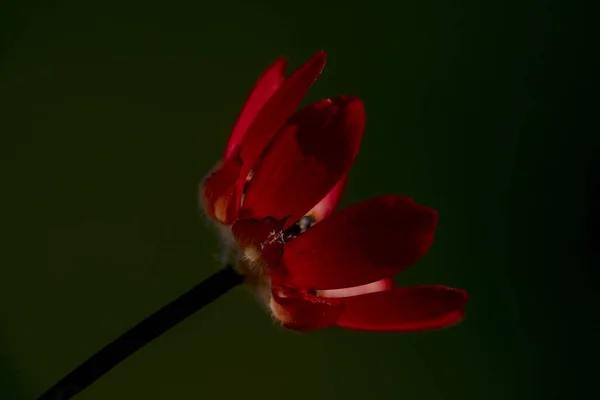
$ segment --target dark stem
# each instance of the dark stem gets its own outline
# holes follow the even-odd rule
[[[88,359],[67,375],[42,395],[38,400],[68,400],[93,383],[110,370],[139,349],[205,306],[209,304],[234,287],[242,283],[244,279],[229,266],[228,266],[205,280],[175,300],[160,309],[136,325]]]

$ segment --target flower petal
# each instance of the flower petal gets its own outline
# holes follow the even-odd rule
[[[240,144],[247,130],[269,98],[279,89],[284,81],[285,77],[286,60],[282,58],[277,60],[266,69],[257,81],[245,103],[235,124],[230,135],[225,151],[224,158],[229,157],[237,145]]]
[[[468,300],[468,295],[464,290],[438,286],[419,286],[417,287],[398,287],[391,290],[368,294],[344,299],[345,307],[336,324],[341,327],[349,329],[375,331],[416,331],[438,329],[458,323],[463,318],[465,306]]]
[[[354,97],[342,97],[331,100],[324,100],[311,104],[300,111],[289,120],[285,127],[270,144],[247,187],[243,206],[239,215],[245,218],[262,218],[269,216],[279,219],[287,219],[285,228],[294,224],[324,198],[346,173],[354,161],[358,151],[362,137],[365,120],[364,108],[361,101]]]
[[[238,190],[241,194],[247,176],[252,170],[270,141],[284,125],[288,118],[293,115],[310,88],[325,66],[326,55],[323,51],[319,51],[308,61],[296,70],[285,80],[280,88],[271,96],[260,110],[248,128],[241,143],[242,149],[240,155],[243,162],[243,166],[238,184]]]
[[[437,219],[437,212],[430,208],[416,204],[411,198],[395,195],[388,195],[374,198],[354,205],[335,213],[286,244],[282,260],[287,284],[295,287],[317,289],[336,289],[362,285],[392,276],[415,262],[425,254],[433,240]]]
[[[386,278],[378,281],[363,285],[340,289],[322,290],[318,290],[316,294],[319,296],[329,298],[341,298],[350,297],[383,291],[392,289],[394,286],[393,280],[390,278]]]
[[[343,194],[346,185],[347,179],[347,172],[321,201],[315,206],[306,214],[313,218],[315,223],[320,221],[327,216],[333,212],[339,203]]]
[[[269,305],[274,317],[285,327],[300,332],[308,332],[329,327],[334,325],[343,311],[344,305],[339,301],[335,299],[322,299],[315,296],[309,296],[301,295],[291,290],[275,286],[272,290],[272,297]]]
[[[236,192],[236,188],[235,184],[239,176],[242,164],[238,154],[239,146],[235,152],[212,172],[207,176],[202,185],[202,189],[201,200],[205,210],[209,216],[226,225],[231,224],[237,215]]]

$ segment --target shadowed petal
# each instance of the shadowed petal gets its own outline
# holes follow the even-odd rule
[[[248,185],[243,207],[240,211],[240,216],[250,218],[262,218],[269,216],[279,219],[287,218],[286,228],[295,223],[323,199],[340,180],[353,163],[359,149],[365,122],[365,115],[362,103],[359,99],[352,97],[341,97],[331,100],[324,100],[311,104],[300,111],[290,119],[281,133],[277,135],[265,153],[252,179]]]
[[[211,173],[208,176],[203,183],[202,188],[201,199],[205,210],[209,216],[224,224],[229,225],[234,221],[237,215],[236,192],[236,188],[235,184],[239,176],[241,168],[241,161],[236,150],[229,159],[227,159]]]
[[[324,68],[326,57],[324,51],[319,51],[308,61],[292,73],[283,83],[279,89],[271,96],[260,110],[248,128],[241,143],[242,150],[240,154],[243,166],[238,184],[238,190],[241,194],[246,177],[255,166],[266,146],[294,113],[307,93],[309,89]]]
[[[285,327],[300,332],[308,332],[329,327],[334,325],[341,314],[344,306],[339,300],[333,299],[321,299],[315,296],[305,296],[288,289],[274,287],[272,291],[272,296],[270,306],[274,316]]]
[[[458,323],[463,318],[465,306],[468,300],[468,295],[464,290],[438,286],[419,286],[417,287],[398,287],[391,290],[368,294],[344,299],[345,307],[336,324],[341,327],[349,329],[375,331],[416,331],[438,329]]]
[[[333,212],[339,203],[343,194],[346,185],[347,179],[347,172],[321,201],[306,214],[310,216],[314,219],[315,223],[320,221],[327,216]]]
[[[240,144],[247,130],[269,98],[280,88],[285,78],[285,73],[286,59],[278,59],[265,70],[256,83],[247,99],[233,128],[226,147],[224,158],[229,157],[236,146]]]
[[[427,251],[433,240],[438,215],[435,210],[417,204],[408,197],[393,195],[388,195],[375,198],[362,202],[332,214],[300,236],[286,244],[282,263],[286,274],[287,284],[295,287],[317,289],[336,289],[362,285],[392,276],[420,259]]]

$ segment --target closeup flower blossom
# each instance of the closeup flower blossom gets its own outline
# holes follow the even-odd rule
[[[279,59],[266,69],[253,88],[233,128],[222,159],[204,181],[201,190],[201,201],[207,215],[217,224],[224,240],[228,262],[256,288],[275,319],[285,327],[298,331],[307,331],[334,326],[351,329],[375,331],[415,331],[441,328],[460,322],[468,298],[465,291],[441,286],[396,287],[392,279],[396,274],[419,260],[428,250],[433,240],[437,221],[437,212],[401,195],[386,195],[367,200],[335,212],[345,186],[347,174],[358,153],[365,124],[365,110],[358,97],[344,96],[318,101],[296,110],[325,65],[325,52],[318,52],[289,76],[285,76],[285,60]]]

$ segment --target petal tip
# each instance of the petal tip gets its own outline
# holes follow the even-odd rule
[[[456,316],[456,322],[449,325],[453,325],[461,322],[465,315],[465,307],[469,301],[470,297],[467,291],[463,289],[444,286],[437,286],[441,291],[445,291],[447,295],[446,300],[449,304],[451,301],[454,305],[454,312],[451,314]]]
[[[313,57],[317,58],[317,57],[323,60],[324,61],[326,61],[327,56],[325,51],[322,48],[315,53]]]
[[[318,70],[319,70],[318,74],[320,74],[324,68],[327,60],[327,56],[325,52],[326,51],[320,50],[315,53],[307,63],[313,65],[318,66]]]
[[[342,95],[330,100],[339,106],[343,108],[351,111],[356,113],[360,113],[364,114],[365,113],[363,101],[357,96],[353,95]]]
[[[434,209],[429,207],[425,207],[426,212],[430,222],[430,223],[433,229],[434,228],[437,226],[438,220],[438,214],[437,210]]]
[[[355,118],[359,118],[363,125],[366,118],[366,114],[364,104],[362,100],[358,97],[354,96],[349,96],[347,106],[347,111],[352,114]]]
[[[279,57],[275,62],[274,61],[271,68],[272,68],[277,71],[283,76],[287,67],[288,61],[287,57],[281,56],[283,57]]]
[[[460,297],[462,301],[462,305],[463,307],[466,306],[466,305],[470,299],[470,297],[467,291],[463,289],[454,289],[454,290]]]

